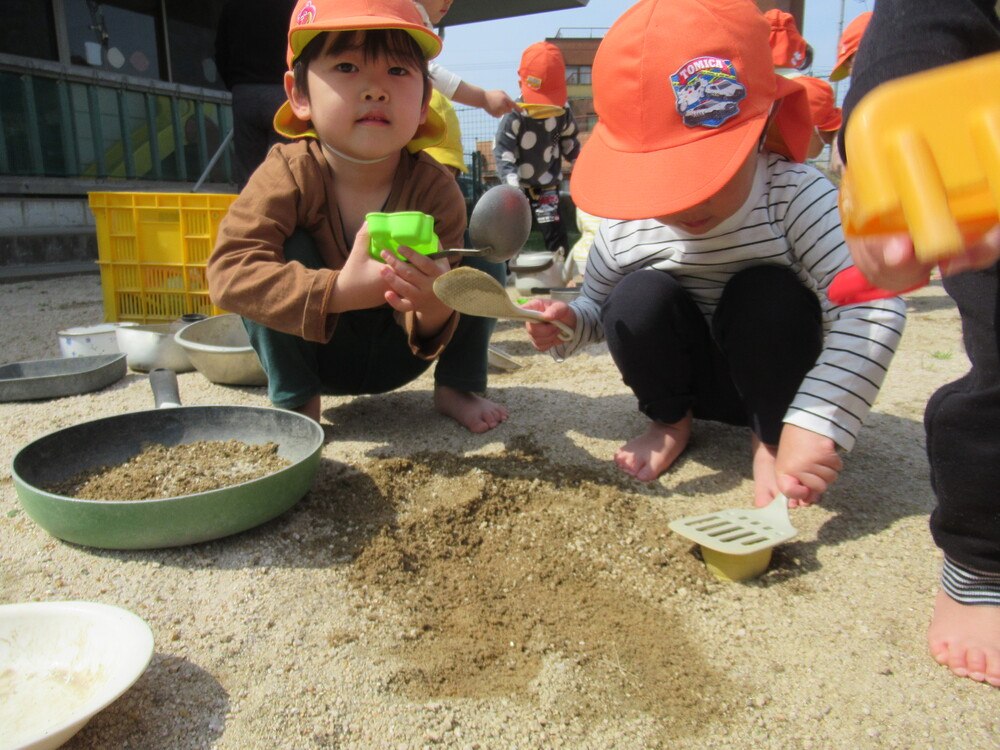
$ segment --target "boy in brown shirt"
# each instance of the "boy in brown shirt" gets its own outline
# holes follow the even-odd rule
[[[433,260],[402,246],[405,262],[386,250],[380,263],[369,255],[365,215],[370,212],[421,211],[435,218],[435,231],[445,249],[461,246],[466,221],[464,199],[452,176],[421,150],[442,140],[445,125],[428,106],[430,91],[426,61],[440,52],[441,40],[425,26],[410,0],[380,0],[375,15],[362,0],[299,0],[291,18],[285,87],[288,99],[275,117],[275,130],[297,142],[274,146],[225,217],[207,270],[212,300],[218,307],[242,315],[251,340],[268,374],[270,400],[277,406],[298,411],[320,420],[320,393],[347,395],[387,392],[414,380],[440,355],[435,372],[434,408],[475,432],[485,432],[507,419],[507,410],[477,394],[485,389],[488,342],[495,320],[459,316],[433,295],[433,280],[450,268],[447,260]],[[465,261],[503,279],[503,266],[467,257]]]

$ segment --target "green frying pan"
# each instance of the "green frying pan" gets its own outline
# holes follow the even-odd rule
[[[11,470],[19,500],[30,517],[54,537],[85,546],[114,549],[148,549],[186,545],[224,537],[257,526],[280,515],[300,500],[311,487],[318,469],[324,434],[319,424],[299,413],[268,407],[179,405],[176,375],[169,370],[154,370],[149,376],[158,408],[85,422],[47,434],[22,447],[12,460]],[[236,440],[251,444],[278,443],[278,454],[290,462],[289,466],[255,480],[208,492],[158,499],[123,501],[82,500],[50,493],[41,488],[68,478],[84,470],[125,461],[140,452],[142,443],[152,442],[170,446],[200,441],[219,441]]]

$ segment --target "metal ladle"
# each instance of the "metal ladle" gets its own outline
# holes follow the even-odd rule
[[[469,227],[472,249],[459,248],[432,253],[427,256],[435,259],[454,255],[475,256],[491,262],[506,262],[515,256],[528,239],[531,228],[531,211],[527,198],[520,189],[507,185],[497,185],[486,191],[474,207],[470,218]]]

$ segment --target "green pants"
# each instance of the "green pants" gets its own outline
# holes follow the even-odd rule
[[[347,395],[374,394],[388,392],[411,382],[428,369],[432,362],[412,355],[404,330],[396,322],[391,307],[384,307],[341,313],[332,339],[326,343],[311,342],[297,336],[276,331],[244,318],[244,326],[268,376],[269,399],[279,408],[297,408],[318,394]],[[435,371],[435,384],[449,386],[460,390],[480,392],[486,390],[489,341],[495,326],[495,319],[463,315],[451,340],[438,359]],[[311,236],[298,229],[285,244],[286,261],[296,260],[309,268],[324,267]],[[505,266],[466,256],[462,263],[484,271],[505,283]]]

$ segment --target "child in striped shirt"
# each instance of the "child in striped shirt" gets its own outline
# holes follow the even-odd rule
[[[750,426],[756,505],[766,505],[781,491],[793,506],[811,505],[833,484],[843,466],[838,452],[850,450],[879,390],[905,324],[905,305],[897,298],[841,307],[832,303],[825,292],[836,274],[852,264],[839,224],[836,189],[816,170],[802,163],[812,130],[806,95],[800,85],[775,73],[768,43],[769,25],[754,4],[706,0],[642,0],[621,16],[603,40],[593,66],[594,98],[599,122],[583,149],[572,176],[571,195],[585,211],[604,217],[588,259],[582,294],[571,304],[536,299],[524,305],[573,327],[575,336],[563,346],[566,357],[582,345],[605,337],[612,357],[650,422],[647,430],[618,449],[614,460],[624,472],[642,481],[652,481],[670,467],[689,443],[694,418]],[[553,324],[535,322],[527,327],[538,350],[560,345]],[[644,50],[641,60],[626,51]]]

